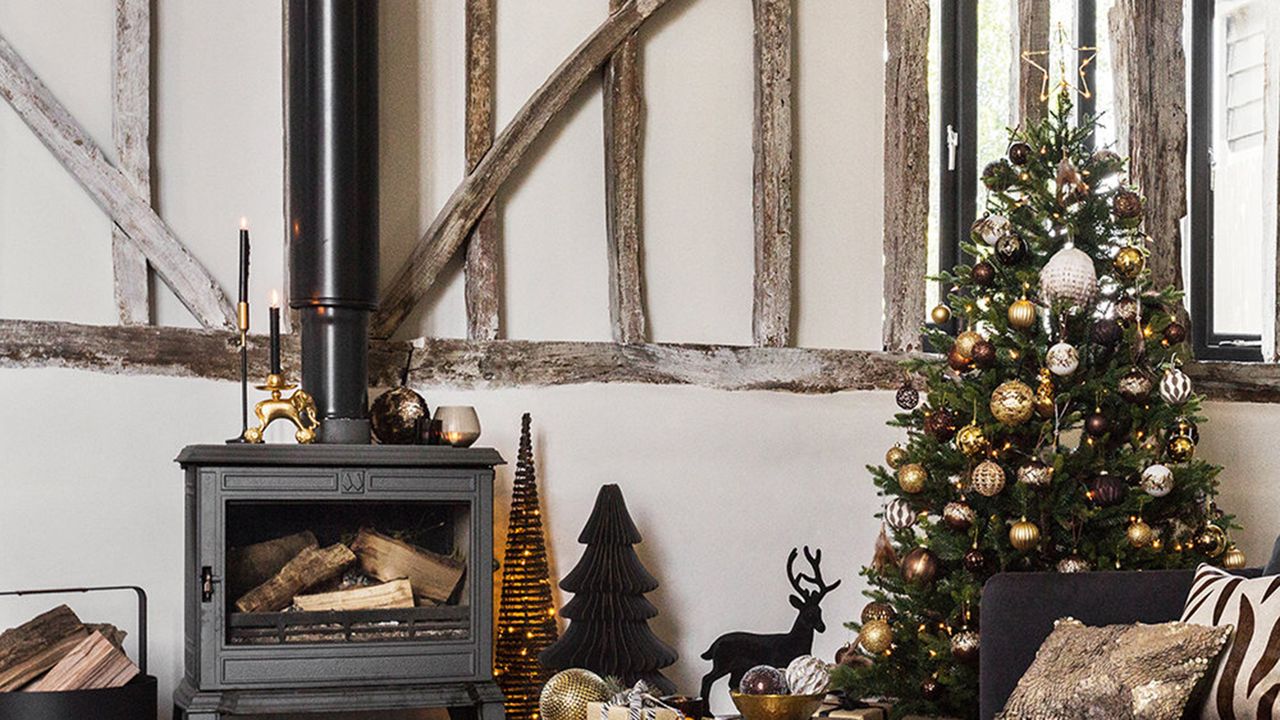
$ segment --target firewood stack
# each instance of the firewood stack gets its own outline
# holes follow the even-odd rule
[[[141,671],[127,656],[121,647],[126,634],[111,625],[86,625],[67,605],[61,605],[19,626],[0,633],[0,691],[48,692],[116,688],[126,684]]]
[[[366,528],[361,530],[350,544],[337,543],[321,548],[313,532],[303,532],[236,549],[228,554],[228,584],[237,611],[245,613],[279,612],[288,610],[319,611],[380,610],[444,605],[449,601],[465,575],[465,564],[453,558],[440,555]]]

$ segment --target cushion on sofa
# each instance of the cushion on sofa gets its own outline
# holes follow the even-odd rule
[[[1210,673],[1233,631],[1228,627],[1215,628],[1185,623],[1138,624],[1089,627],[1071,618],[1062,618],[1037,652],[1036,658],[1018,684],[1003,711],[996,717],[1000,720],[1030,720],[1044,718],[1135,718],[1145,720],[1179,720],[1201,680]]]
[[[1273,554],[1264,572],[1267,575],[1275,575],[1280,574],[1280,537],[1278,537],[1273,550]]]
[[[1247,579],[1208,565],[1198,567],[1182,616],[1182,622],[1218,627],[1235,626],[1236,632],[1216,671],[1201,716],[1202,720],[1243,720],[1262,717],[1280,717],[1280,576],[1269,576]]]

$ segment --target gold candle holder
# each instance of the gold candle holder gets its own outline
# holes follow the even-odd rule
[[[306,391],[299,389],[287,398],[282,397],[284,392],[295,389],[296,385],[287,382],[281,374],[273,373],[268,376],[265,384],[256,386],[258,390],[270,391],[271,397],[256,404],[255,413],[259,422],[257,427],[249,428],[244,431],[244,440],[249,443],[261,443],[266,429],[274,420],[283,419],[288,420],[296,427],[295,438],[299,444],[308,444],[314,442],[319,424],[316,406],[313,399]]]

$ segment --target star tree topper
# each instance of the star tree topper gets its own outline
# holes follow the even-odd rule
[[[1058,58],[1059,81],[1056,88],[1059,92],[1075,90],[1084,98],[1093,97],[1087,81],[1086,68],[1095,60],[1097,53],[1097,46],[1074,46],[1068,44],[1066,30],[1060,22],[1057,29],[1059,45],[1062,51]],[[1041,72],[1043,76],[1039,98],[1042,103],[1050,98],[1049,92],[1051,56],[1051,48],[1041,50],[1025,50],[1021,52],[1021,59]],[[1079,86],[1073,86],[1067,81],[1068,74],[1066,60],[1066,49],[1074,50],[1079,58],[1077,69]]]

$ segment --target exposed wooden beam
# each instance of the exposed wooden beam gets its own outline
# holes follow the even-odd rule
[[[466,147],[467,171],[472,172],[492,145],[494,137],[494,20],[495,0],[466,0]],[[464,271],[468,337],[473,340],[494,340],[499,336],[500,289],[499,278],[499,227],[496,202],[489,202],[468,236]]]
[[[440,271],[457,250],[505,181],[520,164],[530,147],[550,120],[562,110],[588,77],[602,65],[621,43],[668,0],[627,0],[618,10],[612,14],[571,53],[531,97],[497,138],[490,150],[456,189],[411,252],[407,260],[387,286],[371,328],[375,337],[388,337],[393,334],[435,281]]]
[[[887,54],[885,70],[883,282],[884,301],[883,348],[892,352],[920,350],[921,345],[921,327],[924,321],[927,232],[929,205],[929,111],[927,72],[929,19],[929,0],[885,0]]]
[[[753,140],[754,150],[753,195],[755,250],[755,277],[753,307],[753,338],[756,345],[782,347],[789,343],[792,303],[792,241],[793,225],[792,202],[792,0],[754,0],[754,63],[755,75]]]
[[[211,275],[191,254],[120,171],[109,163],[87,133],[26,64],[7,40],[0,34],[0,93],[41,141],[77,180],[109,218],[135,242],[155,271],[204,327],[232,327],[235,321],[231,303]]]
[[[1145,197],[1145,230],[1151,241],[1151,252],[1148,260],[1153,286],[1182,288],[1181,246],[1181,221],[1187,210],[1186,177],[1187,142],[1186,63],[1182,40],[1183,5],[1162,0],[1117,0],[1109,14],[1119,135],[1123,144],[1127,138],[1130,175]]]
[[[613,340],[622,343],[641,343],[646,341],[647,325],[643,299],[641,192],[641,161],[644,115],[643,82],[639,66],[638,38],[633,34],[627,38],[605,64],[603,96],[604,110],[604,140],[607,242],[609,274],[610,314]],[[611,12],[621,8],[622,0],[610,0]]]
[[[113,97],[113,138],[120,170],[138,194],[150,203],[152,197],[150,163],[150,87],[151,73],[150,38],[151,0],[116,0],[114,48]],[[121,322],[125,324],[146,324],[151,321],[149,271],[146,257],[120,227],[112,225],[112,250],[115,300]]]
[[[1044,86],[1044,76],[1038,69],[1021,59],[1021,53],[1025,51],[1037,52],[1049,50],[1050,20],[1049,0],[1017,0],[1017,49],[1014,60],[1017,64],[1017,105],[1014,123],[1023,127],[1045,119],[1048,104],[1041,96]],[[1048,68],[1050,60],[1049,55],[1037,57],[1036,62]]]

